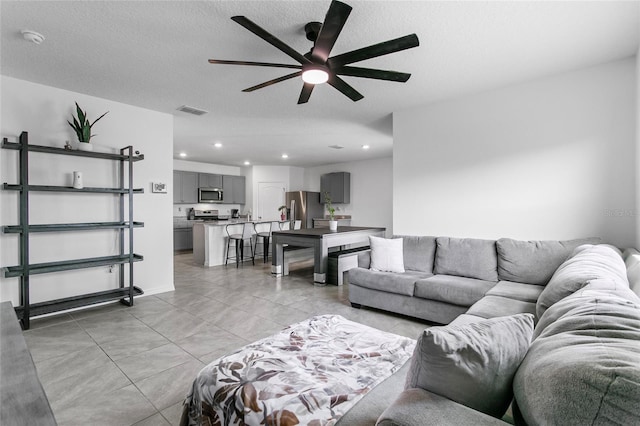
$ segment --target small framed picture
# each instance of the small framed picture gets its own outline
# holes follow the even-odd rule
[[[163,183],[156,182],[152,183],[152,192],[155,193],[167,193],[167,187],[166,183]]]

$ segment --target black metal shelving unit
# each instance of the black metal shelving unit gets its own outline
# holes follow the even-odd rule
[[[128,306],[133,306],[134,297],[144,293],[141,289],[133,285],[134,279],[133,263],[143,261],[143,256],[133,253],[133,229],[143,227],[145,223],[133,221],[133,195],[145,191],[133,188],[133,163],[144,159],[144,155],[134,155],[133,147],[129,146],[121,149],[119,154],[68,150],[61,148],[28,144],[28,132],[22,132],[17,143],[8,142],[5,137],[0,148],[19,151],[19,184],[4,183],[2,189],[20,192],[19,210],[19,225],[1,226],[3,234],[20,234],[20,265],[4,267],[4,278],[20,277],[20,305],[15,308],[23,329],[29,329],[31,317],[103,302],[117,300]],[[64,186],[30,185],[28,175],[30,152],[94,158],[119,162],[119,186],[112,188],[86,188],[80,189]],[[78,193],[98,193],[119,195],[119,220],[112,222],[98,222],[47,224],[29,224],[29,193],[35,191]],[[34,264],[29,262],[29,237],[30,233],[87,231],[88,230],[113,229],[119,232],[119,255],[39,263]],[[119,288],[48,301],[34,304],[30,303],[29,279],[31,275],[105,266],[119,265]],[[128,266],[128,282],[125,286],[125,270]],[[128,212],[125,212],[125,201],[128,201]],[[125,231],[129,232],[125,239]]]

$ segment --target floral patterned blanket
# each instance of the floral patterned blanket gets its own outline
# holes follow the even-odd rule
[[[378,330],[346,319],[338,315],[322,315],[291,325],[279,333],[246,346],[234,353],[218,359],[202,369],[196,378],[184,404],[181,426],[220,425],[307,425],[311,426],[334,425],[353,405],[378,384],[395,372],[411,357],[415,344],[414,340]]]

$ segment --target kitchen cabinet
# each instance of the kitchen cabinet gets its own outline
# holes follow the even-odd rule
[[[143,227],[145,223],[133,221],[133,195],[145,192],[140,188],[133,188],[133,163],[144,159],[144,155],[134,155],[133,146],[122,148],[118,154],[105,153],[90,151],[79,151],[47,146],[32,145],[28,143],[28,132],[22,132],[17,143],[11,143],[4,137],[1,148],[19,151],[18,184],[3,183],[2,189],[19,192],[19,224],[2,226],[2,232],[6,234],[18,234],[19,252],[19,265],[2,268],[5,278],[18,277],[20,281],[19,295],[20,305],[14,308],[24,330],[29,329],[31,317],[119,299],[124,305],[133,306],[135,296],[143,294],[142,290],[134,284],[134,271],[133,264],[143,260],[143,256],[133,253],[133,232],[135,228]],[[33,185],[29,183],[29,152],[99,159],[116,162],[118,166],[118,174],[117,185],[108,187],[89,187],[77,188],[69,186]],[[29,222],[30,193],[39,192],[80,195],[87,194],[100,194],[119,197],[119,213],[116,221],[102,222],[35,224]],[[119,246],[118,254],[114,255],[76,259],[67,259],[42,263],[31,263],[30,258],[31,247],[37,240],[31,238],[31,233],[48,233],[53,232],[62,234],[92,230],[117,230]],[[96,292],[90,292],[60,299],[32,302],[30,292],[30,279],[32,275],[108,266],[118,265],[119,271],[118,288]],[[87,283],[87,288],[91,287],[91,283]],[[64,203],[62,198],[57,202]]]
[[[238,176],[224,175],[222,180],[223,194],[223,203],[228,204],[245,204],[246,200],[246,182],[244,176]]]
[[[180,171],[173,171],[174,197],[174,204],[187,203],[198,203],[198,173],[194,172]]]
[[[321,202],[324,203],[325,192],[330,194],[332,204],[345,204],[350,203],[350,172],[335,172],[321,175]]]
[[[198,186],[201,188],[218,188],[218,189],[223,187],[223,176],[218,174],[198,173]]]
[[[193,230],[192,226],[187,228],[174,228],[174,251],[187,250],[193,250]]]

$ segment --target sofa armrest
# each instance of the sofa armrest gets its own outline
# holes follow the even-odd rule
[[[358,254],[358,267],[369,269],[370,265],[370,250],[365,250],[367,251],[363,251]]]
[[[408,426],[421,425],[458,426],[490,426],[505,425],[505,422],[470,408],[438,395],[418,388],[404,390],[397,398],[381,415],[378,419],[376,426]]]

